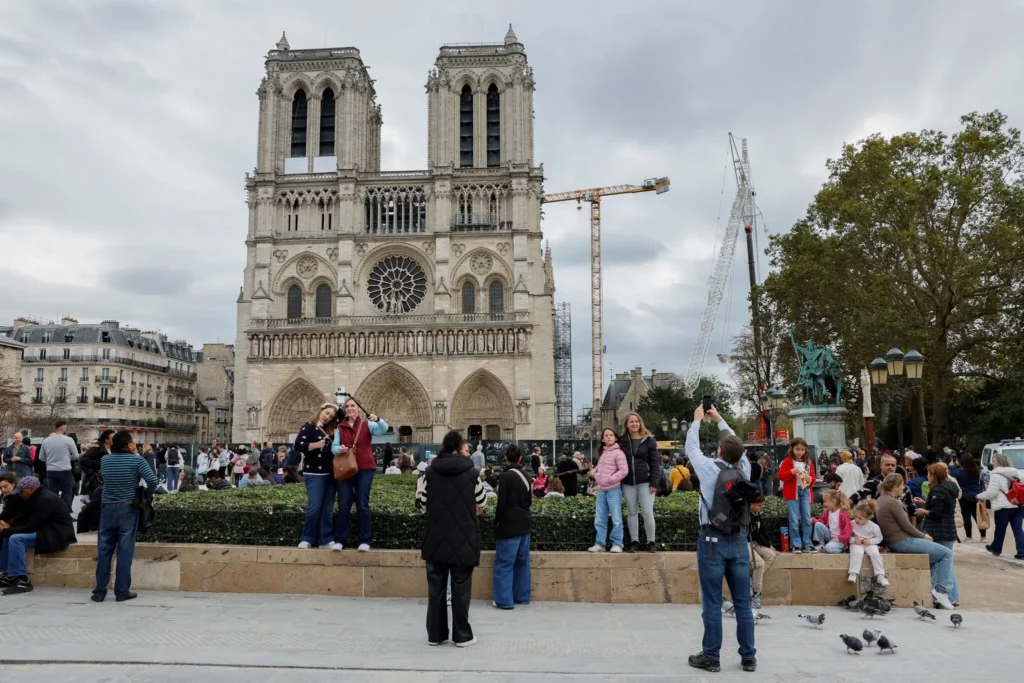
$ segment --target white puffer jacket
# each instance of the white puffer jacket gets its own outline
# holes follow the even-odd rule
[[[1012,481],[1018,480],[1020,475],[1017,469],[1010,467],[997,467],[990,472],[989,484],[985,491],[977,496],[977,500],[990,500],[992,511],[1017,507],[1008,501],[1005,494],[1009,490]]]

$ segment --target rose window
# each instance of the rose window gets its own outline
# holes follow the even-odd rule
[[[413,259],[402,256],[391,256],[383,259],[374,266],[368,278],[367,291],[371,301],[381,311],[389,315],[413,312],[422,302],[426,293],[426,277],[420,265]]]

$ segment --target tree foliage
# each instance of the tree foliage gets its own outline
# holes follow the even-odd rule
[[[1024,153],[1018,129],[1008,127],[1005,115],[995,112],[962,116],[962,129],[952,135],[930,130],[887,138],[877,135],[843,149],[839,158],[828,162],[829,178],[790,233],[774,236],[768,249],[774,271],[764,286],[783,320],[803,337],[832,345],[850,377],[892,345],[916,348],[926,356],[924,390],[930,398],[934,448],[951,442],[950,400],[957,379],[985,377],[999,380],[1009,367],[1008,341],[1017,339],[1023,329],[1021,283],[1024,279]]]

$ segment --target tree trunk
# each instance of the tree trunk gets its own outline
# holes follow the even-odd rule
[[[933,414],[934,430],[932,448],[937,451],[949,443],[950,428],[949,421],[948,404],[952,378],[952,373],[950,367],[937,367],[935,371],[933,397]]]

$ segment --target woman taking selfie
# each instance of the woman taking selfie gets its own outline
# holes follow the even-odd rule
[[[664,475],[661,465],[661,457],[654,439],[637,413],[629,413],[625,420],[626,431],[619,440],[619,445],[627,457],[628,474],[622,481],[622,490],[627,506],[627,525],[630,535],[629,552],[637,552],[639,548],[639,521],[638,510],[642,511],[644,520],[644,529],[647,542],[646,550],[652,553],[656,552],[655,535],[655,524],[653,510],[655,496],[661,479]]]
[[[334,502],[336,489],[333,471],[332,443],[338,422],[336,407],[330,403],[324,403],[300,430],[293,445],[295,451],[304,456],[305,483],[307,496],[306,517],[303,526],[299,548],[306,549],[312,547],[341,550],[341,544],[334,542],[332,531]]]
[[[376,462],[372,449],[372,436],[385,434],[389,428],[385,421],[372,414],[363,420],[360,406],[350,397],[343,405],[344,417],[340,420],[331,451],[336,454],[354,449],[358,471],[356,475],[346,480],[337,482],[339,507],[334,524],[335,549],[340,550],[347,544],[350,531],[351,508],[354,501],[357,508],[357,522],[359,542],[358,551],[369,551],[372,540],[372,524],[369,504],[371,487],[376,468]]]

